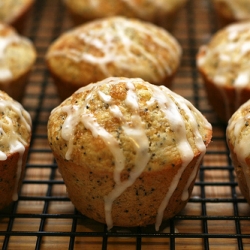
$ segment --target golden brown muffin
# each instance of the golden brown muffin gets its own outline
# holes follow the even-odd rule
[[[250,143],[250,99],[247,102],[241,105],[237,111],[233,114],[228,123],[226,134],[227,142],[230,150],[230,154],[235,170],[236,175],[238,180],[238,184],[241,191],[243,195],[247,200],[250,205]]]
[[[22,32],[28,15],[34,3],[34,0],[0,0],[0,22],[3,22],[12,26],[19,32]]]
[[[0,90],[0,198],[0,210],[6,207],[18,198],[18,193],[21,186],[24,174],[27,156],[30,144],[31,134],[31,119],[29,114],[19,103],[14,100],[4,92]]]
[[[182,50],[176,39],[166,31],[154,25],[137,20],[120,17],[112,17],[95,21],[88,23],[67,32],[60,36],[49,48],[46,57],[47,65],[57,87],[59,95],[63,101],[67,97],[68,97],[80,87],[112,76],[133,77],[138,77],[157,85],[163,84],[169,87],[180,63]]]
[[[246,20],[250,20],[250,1],[248,0],[213,0],[213,4],[221,26],[224,26],[234,22],[242,21]]]
[[[156,231],[160,226],[162,221],[174,216],[184,207],[190,197],[200,163],[206,151],[206,147],[210,142],[212,134],[211,126],[204,117],[191,103],[164,86],[156,86],[138,78],[111,77],[81,88],[52,111],[48,123],[48,140],[67,188],[69,196],[72,202],[81,213],[100,222],[107,224],[109,229],[115,226],[134,227],[155,223]]]
[[[187,0],[94,0],[96,1],[88,0],[83,1],[81,0],[65,0],[64,2],[70,14],[75,25],[81,24],[87,21],[91,21],[95,19],[109,17],[118,15],[127,17],[132,18],[136,18],[156,24],[161,26],[167,29],[172,29],[178,13],[186,4]]]
[[[36,51],[34,47],[32,42],[28,39],[24,37],[19,35],[12,27],[2,23],[0,23],[0,90],[2,90],[9,94],[12,98],[20,102],[21,102],[24,94],[26,85],[27,83],[28,77],[32,69],[36,59]]]
[[[250,98],[250,73],[249,69],[250,65],[250,22],[245,22],[241,23],[233,24],[222,29],[216,33],[208,44],[201,47],[197,56],[197,65],[205,84],[209,101],[221,120],[227,123],[232,114],[236,111],[239,106]]]

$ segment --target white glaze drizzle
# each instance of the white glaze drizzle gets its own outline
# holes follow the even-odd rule
[[[164,211],[167,206],[172,195],[175,190],[184,171],[187,165],[190,163],[194,156],[194,153],[188,141],[187,137],[187,133],[184,121],[181,115],[175,102],[177,102],[180,107],[180,109],[184,110],[189,118],[196,145],[198,149],[203,153],[206,149],[204,143],[200,134],[194,117],[190,109],[194,112],[194,109],[190,102],[175,94],[166,88],[161,86],[158,88],[154,87],[154,93],[153,98],[157,101],[159,106],[167,118],[171,129],[175,134],[175,139],[177,146],[182,162],[182,166],[174,177],[171,183],[168,191],[158,210],[155,227],[157,231],[158,231],[162,221]],[[184,190],[184,196],[181,198],[188,198],[188,195],[186,195],[187,190],[189,186],[186,186]],[[209,123],[206,123],[206,126],[211,127]],[[192,178],[193,176],[189,177]],[[152,101],[149,102],[152,103]]]
[[[123,169],[124,163],[124,157],[122,152],[119,146],[119,142],[110,134],[102,127],[97,123],[95,118],[92,114],[88,112],[86,107],[88,102],[91,98],[91,93],[86,97],[85,104],[81,107],[76,105],[72,106],[65,106],[62,108],[62,112],[66,112],[67,116],[64,123],[62,127],[62,138],[68,142],[68,147],[65,158],[70,161],[73,148],[73,142],[75,130],[76,126],[81,122],[83,123],[85,127],[91,131],[94,137],[100,136],[103,140],[106,145],[112,153],[115,159],[115,167],[116,165],[115,174],[114,173],[116,182],[119,182],[119,178],[117,173]]]
[[[6,160],[9,153],[19,153],[19,157],[17,165],[16,180],[15,186],[12,199],[15,201],[18,197],[18,184],[21,176],[22,166],[22,162],[23,154],[25,150],[25,146],[27,146],[27,141],[23,140],[21,135],[15,131],[14,125],[11,119],[4,114],[4,121],[6,122],[0,121],[0,125],[1,143],[3,145],[7,148],[9,148],[7,152],[0,151],[0,161]],[[15,101],[11,101],[2,99],[0,93],[0,112],[5,113],[7,109],[13,110],[17,114],[20,119],[19,123],[24,125],[29,132],[31,129],[31,120],[30,116],[22,107],[19,103]],[[8,127],[8,132],[5,132],[5,127]]]
[[[122,149],[120,149],[118,140],[98,124],[94,116],[85,108],[88,102],[91,98],[91,93],[88,94],[84,104],[80,107],[76,108],[68,106],[58,107],[51,112],[60,111],[68,113],[62,128],[62,136],[68,143],[68,150],[66,154],[67,160],[71,159],[72,149],[72,141],[76,125],[81,121],[87,129],[92,132],[93,136],[100,136],[112,153],[115,159],[115,165],[114,176],[115,186],[111,192],[104,198],[105,202],[105,210],[106,222],[109,229],[113,226],[111,211],[114,200],[122,194],[138,178],[145,168],[150,158],[149,149],[149,142],[144,128],[145,124],[142,121],[138,112],[139,110],[138,98],[135,91],[134,83],[137,81],[141,82],[141,79],[131,79],[123,78],[126,79],[127,93],[125,103],[127,107],[131,109],[132,114],[130,119],[127,120],[123,115],[119,107],[113,103],[112,97],[98,90],[98,95],[101,100],[109,105],[109,109],[111,114],[122,122],[122,128],[124,132],[130,139],[133,143],[136,154],[134,167],[131,171],[127,180],[121,181],[120,177],[121,173],[124,168],[125,161]],[[174,132],[177,145],[182,161],[182,165],[178,172],[174,178],[166,195],[159,208],[155,227],[158,231],[163,218],[163,213],[172,195],[176,188],[185,168],[194,157],[194,153],[187,139],[187,133],[184,121],[175,102],[184,110],[189,118],[192,132],[194,136],[195,143],[201,154],[192,173],[189,178],[188,182],[183,191],[183,200],[187,199],[188,195],[187,191],[191,182],[195,178],[198,166],[205,152],[206,148],[200,134],[192,111],[198,113],[200,112],[194,108],[192,104],[163,86],[159,87],[146,83],[145,84],[152,93],[152,97],[147,104],[150,105],[157,103],[164,114],[167,118],[171,128]],[[86,91],[86,88],[95,90],[100,85],[104,83],[109,84],[114,84],[120,82],[121,78],[115,78],[111,77],[93,85],[81,88],[76,92]],[[203,125],[211,130],[211,126],[204,117]]]
[[[148,139],[145,132],[144,127],[138,112],[139,107],[133,83],[128,81],[127,84],[128,89],[125,104],[132,109],[133,114],[128,122],[123,117],[123,123],[122,127],[125,133],[130,139],[133,143],[133,147],[136,152],[135,162],[134,163],[134,167],[131,171],[127,180],[120,183],[116,183],[116,185],[112,191],[104,198],[105,202],[105,208],[106,218],[108,229],[112,228],[112,220],[111,215],[112,205],[115,199],[119,197],[128,187],[132,185],[135,181],[141,174],[147,165],[150,158],[149,149],[149,144]],[[118,114],[118,118],[120,118],[120,111]]]
[[[189,123],[191,126],[194,137],[195,144],[200,153],[200,155],[194,167],[194,169],[187,182],[182,195],[181,199],[183,200],[187,200],[189,197],[188,189],[191,183],[194,179],[196,176],[197,170],[204,155],[206,151],[206,147],[203,141],[203,139],[199,131],[197,122],[196,121],[194,114],[190,111],[192,110],[194,111],[191,104],[187,101],[182,99],[183,98],[177,98],[179,99],[179,103],[182,103],[181,107],[185,112],[185,113],[188,117]],[[206,127],[210,129],[212,129],[209,123],[206,123]]]
[[[246,163],[246,159],[249,155],[250,143],[250,134],[244,134],[244,136],[241,136],[242,129],[244,128],[246,123],[250,120],[250,116],[249,112],[246,116],[240,116],[240,112],[238,110],[230,120],[229,120],[228,124],[227,133],[232,130],[235,137],[234,151],[241,166],[244,174],[248,189],[249,194],[250,192],[250,183],[249,174],[250,170],[248,164]],[[248,101],[239,108],[243,109],[248,106],[250,102]]]
[[[181,53],[181,49],[177,41],[169,34],[164,30],[152,26],[146,27],[137,23],[121,17],[117,17],[112,19],[103,20],[99,22],[98,26],[96,22],[88,25],[88,30],[79,28],[71,31],[69,34],[73,36],[78,40],[82,40],[86,47],[93,46],[100,51],[103,55],[95,55],[90,52],[72,48],[59,50],[55,50],[48,54],[48,58],[55,56],[64,56],[74,61],[79,62],[83,61],[98,66],[106,77],[110,77],[112,73],[110,71],[108,67],[110,63],[114,64],[117,68],[126,70],[132,74],[131,67],[136,66],[137,72],[143,72],[145,75],[145,66],[143,66],[143,60],[147,61],[154,66],[155,71],[152,71],[147,77],[152,78],[146,80],[151,80],[156,82],[161,80],[166,75],[173,73],[171,66],[173,64],[178,64],[176,60],[179,60]],[[130,32],[134,33],[141,39],[146,39],[150,37],[156,45],[168,51],[169,55],[168,59],[164,58],[160,55],[156,56],[151,53],[140,43],[138,38],[134,39]],[[138,51],[135,53],[132,51]]]

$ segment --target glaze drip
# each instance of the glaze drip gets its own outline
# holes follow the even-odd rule
[[[2,115],[2,119],[0,122],[0,137],[1,145],[4,145],[5,150],[0,152],[0,161],[6,161],[8,153],[19,153],[19,157],[17,167],[16,178],[15,176],[16,182],[12,199],[15,201],[18,197],[17,191],[22,169],[22,162],[23,154],[28,143],[23,139],[21,134],[17,130],[16,132],[14,121],[4,114],[9,110],[13,110],[17,115],[19,119],[19,124],[24,124],[24,125],[28,131],[31,131],[31,119],[29,115],[22,107],[19,103],[13,100],[12,101],[3,99],[0,93],[0,112]]]
[[[139,106],[137,101],[137,97],[135,93],[134,85],[128,81],[127,84],[128,91],[127,92],[127,96],[125,101],[126,105],[132,109],[133,115],[131,116],[131,120],[127,121],[124,119],[122,119],[122,127],[125,133],[130,139],[133,143],[134,150],[136,151],[136,155],[134,165],[134,167],[130,173],[129,178],[125,181],[121,182],[117,182],[114,188],[105,198],[105,208],[106,218],[108,229],[112,229],[112,219],[111,217],[112,205],[115,199],[119,197],[129,186],[131,186],[140,175],[147,165],[150,158],[149,149],[149,144],[148,139],[145,132],[143,123],[138,113]],[[121,112],[118,112],[118,119],[120,116]]]
[[[167,206],[172,195],[176,188],[185,169],[194,157],[194,153],[188,141],[187,137],[187,133],[184,120],[179,110],[184,110],[189,119],[194,134],[195,142],[197,147],[201,152],[205,152],[206,148],[199,132],[198,127],[193,114],[190,110],[194,110],[191,104],[187,101],[175,94],[170,92],[167,88],[161,87],[157,88],[154,88],[154,98],[167,118],[170,125],[171,130],[175,132],[175,138],[178,150],[182,161],[182,165],[178,172],[173,179],[168,191],[158,210],[155,227],[158,232],[162,220],[164,211]],[[186,200],[189,197],[188,190],[189,185],[186,185],[185,189],[183,193],[182,199]],[[187,183],[191,183],[191,182],[195,176],[193,173]],[[201,163],[198,160],[197,164]]]

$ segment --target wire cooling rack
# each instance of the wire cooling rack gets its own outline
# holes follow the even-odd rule
[[[27,164],[26,173],[18,201],[5,211],[0,213],[0,244],[3,249],[103,249],[119,249],[123,250],[136,249],[150,250],[171,249],[250,249],[250,209],[238,188],[225,139],[225,126],[219,123],[207,101],[203,85],[195,66],[195,56],[199,47],[208,41],[211,36],[218,28],[211,4],[208,0],[190,0],[179,15],[173,34],[179,41],[183,49],[183,56],[182,63],[174,82],[173,90],[182,95],[193,103],[207,118],[213,124],[213,142],[209,145],[193,190],[192,196],[184,210],[172,219],[163,223],[162,229],[157,233],[152,226],[141,228],[114,228],[108,232],[106,226],[89,219],[78,213],[68,198],[64,184],[47,142],[47,122],[51,110],[60,103],[54,86],[45,66],[44,57],[49,44],[63,32],[70,28],[71,24],[63,5],[63,1],[57,0],[37,0],[24,32],[34,43],[37,49],[38,57],[35,67],[30,77],[23,104],[30,113],[33,120],[33,135]]]

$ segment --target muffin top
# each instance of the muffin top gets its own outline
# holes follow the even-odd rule
[[[23,13],[26,9],[29,6],[35,1],[33,0],[0,0],[0,22],[9,23],[9,24],[21,15],[23,14]]]
[[[214,3],[217,8],[227,17],[232,17],[236,20],[245,20],[250,18],[250,4],[249,0],[213,0]]]
[[[6,160],[8,155],[12,153],[18,152],[21,156],[24,151],[25,147],[29,146],[31,135],[31,119],[29,114],[22,106],[22,105],[14,100],[4,92],[0,90],[0,160]]]
[[[186,166],[196,155],[203,154],[211,138],[211,126],[204,117],[190,102],[163,86],[157,86],[149,83],[139,78],[129,78],[111,77],[81,88],[52,111],[48,123],[48,138],[52,150],[66,160],[81,165],[87,164],[90,169],[110,172],[115,171],[116,175],[115,179],[118,183],[122,171],[148,172],[165,168],[173,169],[176,165]]]
[[[185,4],[187,0],[94,0],[96,1],[88,0],[83,1],[75,0],[64,0],[66,5],[72,12],[84,17],[85,19],[90,20],[98,18],[120,15],[124,16],[129,17],[139,18],[148,21],[152,21],[158,18],[156,17],[161,15],[163,19],[167,13],[170,13],[181,7]]]
[[[152,24],[133,19],[129,19],[122,17],[112,17],[94,21],[71,30],[59,37],[50,47],[47,54],[47,63],[52,72],[58,77],[68,82],[82,86],[92,82],[95,82],[111,76],[139,77],[145,80],[154,83],[159,83],[168,76],[174,74],[180,62],[181,52],[180,46],[174,37],[164,30]]]
[[[28,39],[19,35],[13,28],[5,24],[0,23],[0,82],[6,82],[14,80],[20,77],[26,73],[30,69],[34,63],[36,58],[36,52],[32,42]]]
[[[228,86],[240,88],[244,87],[249,86],[250,82],[250,73],[249,69],[250,65],[250,22],[243,22],[230,25],[222,29],[216,33],[208,44],[201,47],[198,53],[197,58],[197,66],[210,80],[216,84],[223,86]]]

